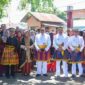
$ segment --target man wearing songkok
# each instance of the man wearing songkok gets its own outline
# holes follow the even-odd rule
[[[42,76],[40,75],[47,76],[47,62],[49,61],[50,57],[50,51],[49,51],[51,44],[50,36],[49,35],[45,33],[45,29],[43,26],[41,29],[41,33],[37,34],[35,38],[35,45],[36,51],[35,58],[37,62],[36,61],[37,67],[37,75],[35,76]]]
[[[78,64],[79,76],[82,76],[83,72],[82,63],[81,62],[82,60],[81,53],[83,50],[84,46],[84,42],[83,37],[80,36],[78,30],[76,29],[74,30],[74,34],[69,40],[69,49],[70,47],[69,51],[71,52],[71,58],[70,63],[72,63],[72,76],[73,78],[76,77],[76,64]]]
[[[53,59],[56,60],[56,76],[60,76],[60,70],[61,72],[60,68],[60,64],[62,60],[63,68],[64,77],[68,77],[68,73],[67,62],[67,57],[64,56],[64,52],[66,48],[67,37],[68,36],[63,33],[63,29],[61,26],[58,30],[58,32],[54,37],[53,41],[53,45],[55,49],[54,56],[53,54]]]
[[[8,37],[6,43],[3,53],[1,61],[2,65],[6,66],[5,67],[5,76],[8,78],[10,78],[11,75],[14,79],[15,75],[15,67],[18,63],[19,65],[18,53],[17,55],[18,42],[15,36],[15,29],[14,28],[10,28],[10,37]]]

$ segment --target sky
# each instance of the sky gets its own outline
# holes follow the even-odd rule
[[[10,20],[10,22],[15,23],[19,23],[19,22],[21,18],[26,12],[27,11],[21,11],[17,9],[19,5],[19,1],[21,0],[12,0],[12,1],[8,8],[7,7],[8,17],[6,20],[4,18],[3,21],[8,22],[6,21],[7,19],[9,23]],[[85,0],[54,0],[53,4],[54,2],[54,6],[63,11],[67,9],[67,6],[73,6],[73,9],[76,9],[85,8]]]
[[[78,9],[85,8],[85,0],[54,0],[54,6],[58,8],[60,8],[58,9],[65,11],[63,10],[67,10],[67,6],[73,6],[73,9]]]

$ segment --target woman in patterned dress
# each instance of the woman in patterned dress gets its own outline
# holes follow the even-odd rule
[[[5,76],[8,78],[10,78],[11,75],[14,79],[15,75],[15,69],[16,65],[20,64],[19,63],[19,60],[17,52],[16,48],[17,50],[18,46],[18,42],[15,36],[15,29],[14,28],[10,28],[10,37],[8,37],[6,43],[3,53],[1,61],[2,65],[6,66],[5,67]]]
[[[21,69],[19,68],[21,65],[22,64],[22,60],[23,60],[22,57],[24,53],[23,53],[23,49],[20,48],[20,45],[22,44],[23,41],[23,35],[22,35],[21,31],[18,31],[16,35],[17,37],[16,37],[18,41],[18,48],[17,48],[18,56],[19,56],[19,65],[18,66],[16,66],[16,71],[21,72]],[[22,54],[23,53],[23,54]]]

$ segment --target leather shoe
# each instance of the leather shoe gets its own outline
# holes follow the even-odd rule
[[[46,74],[44,74],[42,75],[47,77],[49,75]]]
[[[42,76],[41,75],[41,74],[37,74],[36,77]]]

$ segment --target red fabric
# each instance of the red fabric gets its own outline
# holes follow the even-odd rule
[[[31,63],[26,62],[22,69],[22,73],[25,74],[29,74],[31,71]]]
[[[54,61],[50,62],[47,66],[47,71],[50,72],[55,72],[56,70],[56,61]]]

